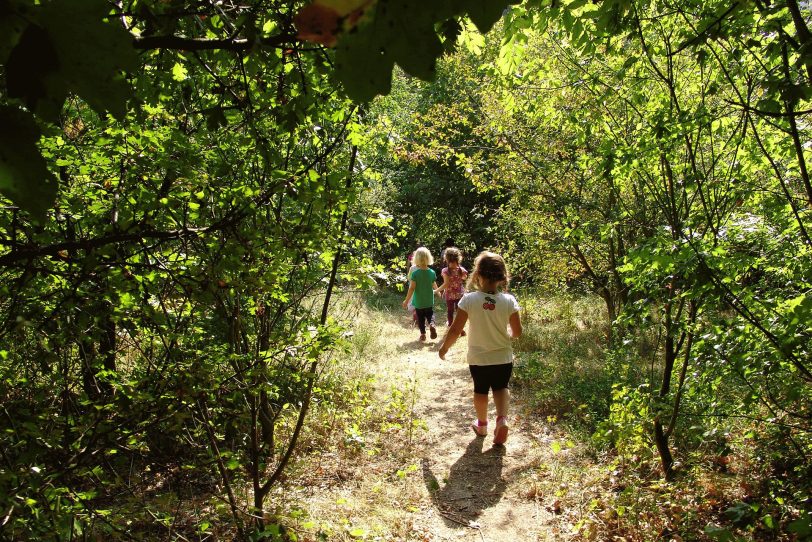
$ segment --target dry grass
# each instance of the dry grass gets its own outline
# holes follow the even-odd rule
[[[348,322],[354,322],[349,339],[349,350],[331,370],[340,379],[333,383],[344,392],[337,395],[335,403],[315,405],[308,422],[306,439],[312,452],[302,458],[290,469],[285,486],[278,488],[273,500],[280,505],[279,512],[288,518],[286,522],[297,534],[300,540],[410,540],[416,530],[404,512],[416,511],[423,501],[421,485],[414,482],[422,453],[421,436],[426,427],[412,415],[416,392],[408,374],[401,373],[402,340],[392,335],[391,330],[404,315],[395,308],[382,303],[371,309],[360,296],[347,296],[340,301],[340,312]]]
[[[569,304],[524,298],[526,336],[518,347],[522,352],[542,352],[549,371],[539,374],[549,380],[522,378],[514,391],[517,430],[523,433],[522,459],[500,473],[506,485],[498,506],[520,510],[527,516],[523,540],[648,542],[653,541],[714,540],[705,527],[730,524],[730,510],[745,503],[761,503],[750,526],[731,528],[732,540],[802,540],[766,527],[764,517],[773,513],[776,524],[781,519],[764,495],[768,470],[758,467],[747,453],[733,454],[722,462],[716,457],[698,458],[682,469],[675,483],[664,484],[654,454],[644,457],[621,457],[610,451],[599,451],[589,441],[583,403],[590,410],[601,401],[589,401],[589,394],[604,393],[603,380],[595,382],[603,366],[601,339],[606,334],[599,303],[584,300]],[[290,471],[284,487],[278,488],[273,500],[282,519],[303,541],[334,540],[429,541],[453,539],[476,540],[477,533],[454,523],[455,515],[433,493],[442,487],[446,495],[448,481],[439,470],[433,486],[425,480],[425,461],[440,452],[427,447],[431,435],[415,416],[420,391],[404,357],[412,354],[403,344],[413,333],[398,305],[401,294],[368,299],[344,299],[354,324],[348,352],[334,368],[337,389],[344,387],[334,403],[317,404],[311,416],[305,441],[310,453],[302,455]],[[434,532],[427,519],[443,515],[452,535]],[[558,394],[575,400],[556,403]]]

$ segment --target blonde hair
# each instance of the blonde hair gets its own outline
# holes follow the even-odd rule
[[[419,247],[414,253],[413,260],[413,264],[421,268],[430,266],[434,263],[434,259],[429,250],[425,247]]]
[[[482,251],[476,258],[474,262],[474,268],[469,278],[467,285],[469,289],[481,290],[483,281],[494,283],[498,286],[507,286],[509,282],[510,278],[507,267],[501,255],[492,252]]]

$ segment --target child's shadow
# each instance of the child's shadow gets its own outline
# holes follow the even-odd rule
[[[441,343],[436,340],[425,340],[427,341],[414,340],[401,345],[397,346],[397,352],[405,352],[427,350],[438,350]]]
[[[485,438],[475,437],[469,444],[463,454],[452,466],[445,484],[439,481],[431,470],[428,459],[424,457],[422,464],[424,481],[435,505],[448,524],[467,525],[478,518],[483,510],[496,505],[501,499],[507,485],[502,476],[503,459],[506,449],[502,446],[495,446],[483,452]]]
[[[408,321],[404,319],[405,320],[401,320],[400,325],[401,328],[408,329],[413,329],[417,330],[417,326],[415,325],[413,321],[409,320]]]

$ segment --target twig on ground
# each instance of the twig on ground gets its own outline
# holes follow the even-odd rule
[[[453,522],[466,527],[480,531],[481,535],[481,526],[471,521],[460,520],[453,517],[450,512],[446,512],[439,508],[437,508],[439,514],[445,518]]]

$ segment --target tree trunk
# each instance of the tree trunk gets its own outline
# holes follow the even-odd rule
[[[660,417],[659,415],[655,417],[654,424],[654,438],[660,458],[665,480],[670,482],[673,478],[673,457],[669,449],[668,438],[664,431]]]
[[[665,340],[664,365],[660,390],[658,395],[659,403],[654,419],[654,439],[658,450],[665,479],[670,480],[673,475],[673,458],[669,446],[669,437],[663,429],[661,408],[670,391],[672,374],[674,369],[677,352],[674,337],[674,328],[672,316],[673,306],[670,299],[665,306]],[[673,280],[668,291],[673,292]]]

